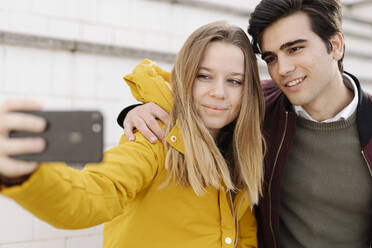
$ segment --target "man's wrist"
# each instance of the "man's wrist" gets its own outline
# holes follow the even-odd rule
[[[117,118],[117,122],[119,125],[119,126],[123,128],[123,123],[126,116],[129,111],[138,106],[142,105],[144,104],[133,104],[135,105],[131,105],[122,110],[119,114]]]

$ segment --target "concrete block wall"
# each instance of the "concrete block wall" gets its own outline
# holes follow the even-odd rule
[[[1,81],[0,86],[1,90],[0,99],[2,101],[10,96],[34,97],[42,100],[48,109],[99,109],[104,113],[105,121],[105,143],[106,147],[115,145],[122,134],[122,130],[115,123],[116,116],[123,107],[135,102],[129,93],[129,89],[121,78],[125,72],[129,72],[139,60],[83,54],[74,54],[64,51],[41,50],[32,48],[3,45],[1,49]],[[102,226],[94,227],[86,230],[72,231],[64,231],[58,230],[35,218],[8,199],[0,196],[0,248],[43,247],[59,247],[64,248],[87,247],[102,247]]]
[[[116,125],[116,116],[123,107],[135,102],[122,78],[128,72],[145,57],[156,60],[163,68],[170,69],[174,56],[188,35],[200,25],[217,20],[225,20],[238,25],[245,29],[248,22],[249,13],[260,0],[236,0],[232,2],[220,0],[101,0],[0,0],[0,102],[9,97],[33,97],[43,100],[47,109],[100,109],[105,115],[105,147],[115,146],[123,131]],[[69,248],[102,246],[102,225],[83,230],[58,230],[32,216],[10,200],[0,196],[0,248],[46,247]],[[372,54],[369,42],[371,35],[371,24],[350,18],[345,18],[345,29],[348,53],[345,59],[345,67],[348,71],[355,72],[362,77],[366,87],[372,92],[372,77],[369,73],[372,63]],[[104,52],[94,49],[89,51],[49,45],[55,41],[84,42],[103,47]],[[264,63],[259,61],[262,78],[268,78]],[[34,41],[36,37],[43,37],[45,46]],[[13,34],[21,34],[21,38],[14,38]],[[108,47],[114,52],[106,52]],[[121,53],[123,49],[130,52]]]

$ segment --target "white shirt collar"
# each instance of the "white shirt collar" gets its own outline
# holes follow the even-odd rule
[[[352,101],[342,110],[336,115],[333,117],[329,119],[320,122],[326,123],[335,122],[341,120],[345,120],[349,118],[355,111],[357,109],[358,101],[358,90],[356,84],[352,78],[346,74],[342,74],[349,79],[353,88],[354,93],[354,97]],[[315,120],[307,113],[305,109],[300,106],[298,106],[294,105],[294,110],[298,116],[302,117],[302,118],[316,122],[319,122]]]

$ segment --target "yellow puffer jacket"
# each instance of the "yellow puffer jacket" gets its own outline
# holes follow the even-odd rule
[[[160,187],[168,176],[164,165],[166,152],[162,143],[151,144],[141,134],[136,133],[136,142],[128,142],[123,135],[117,146],[106,152],[102,164],[88,164],[82,172],[58,163],[42,164],[23,185],[0,189],[2,194],[13,199],[26,209],[41,219],[59,228],[72,229],[84,228],[104,223],[104,247],[177,248],[235,247],[257,247],[255,218],[249,208],[249,202],[245,194],[238,193],[232,207],[231,196],[223,190],[208,189],[203,196],[198,197],[190,187],[186,188],[172,183],[165,187]],[[151,99],[169,111],[171,106],[171,96],[169,89],[154,87],[153,84],[161,84],[169,79],[169,74],[159,70],[152,62],[145,60],[132,74],[125,77],[138,100],[148,101],[147,94],[160,99]],[[183,153],[182,137],[176,126],[167,138],[167,142]]]

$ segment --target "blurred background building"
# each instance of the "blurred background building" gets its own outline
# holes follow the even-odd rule
[[[246,29],[250,13],[260,0],[237,0],[231,1],[214,0],[0,0],[0,101],[13,96],[34,97],[43,100],[47,109],[100,109],[105,115],[105,148],[115,145],[123,133],[116,123],[116,117],[122,108],[135,102],[122,78],[127,73],[144,58],[152,59],[164,68],[171,69],[176,54],[188,35],[198,27],[211,21],[226,20]],[[102,247],[102,225],[88,229],[75,231],[58,230],[35,218],[8,199],[0,196],[0,248],[50,248]],[[358,75],[366,91],[372,92],[372,14],[372,0],[343,0],[344,8],[344,29],[346,44],[344,69]],[[269,78],[264,63],[260,60],[259,65],[262,78]]]

